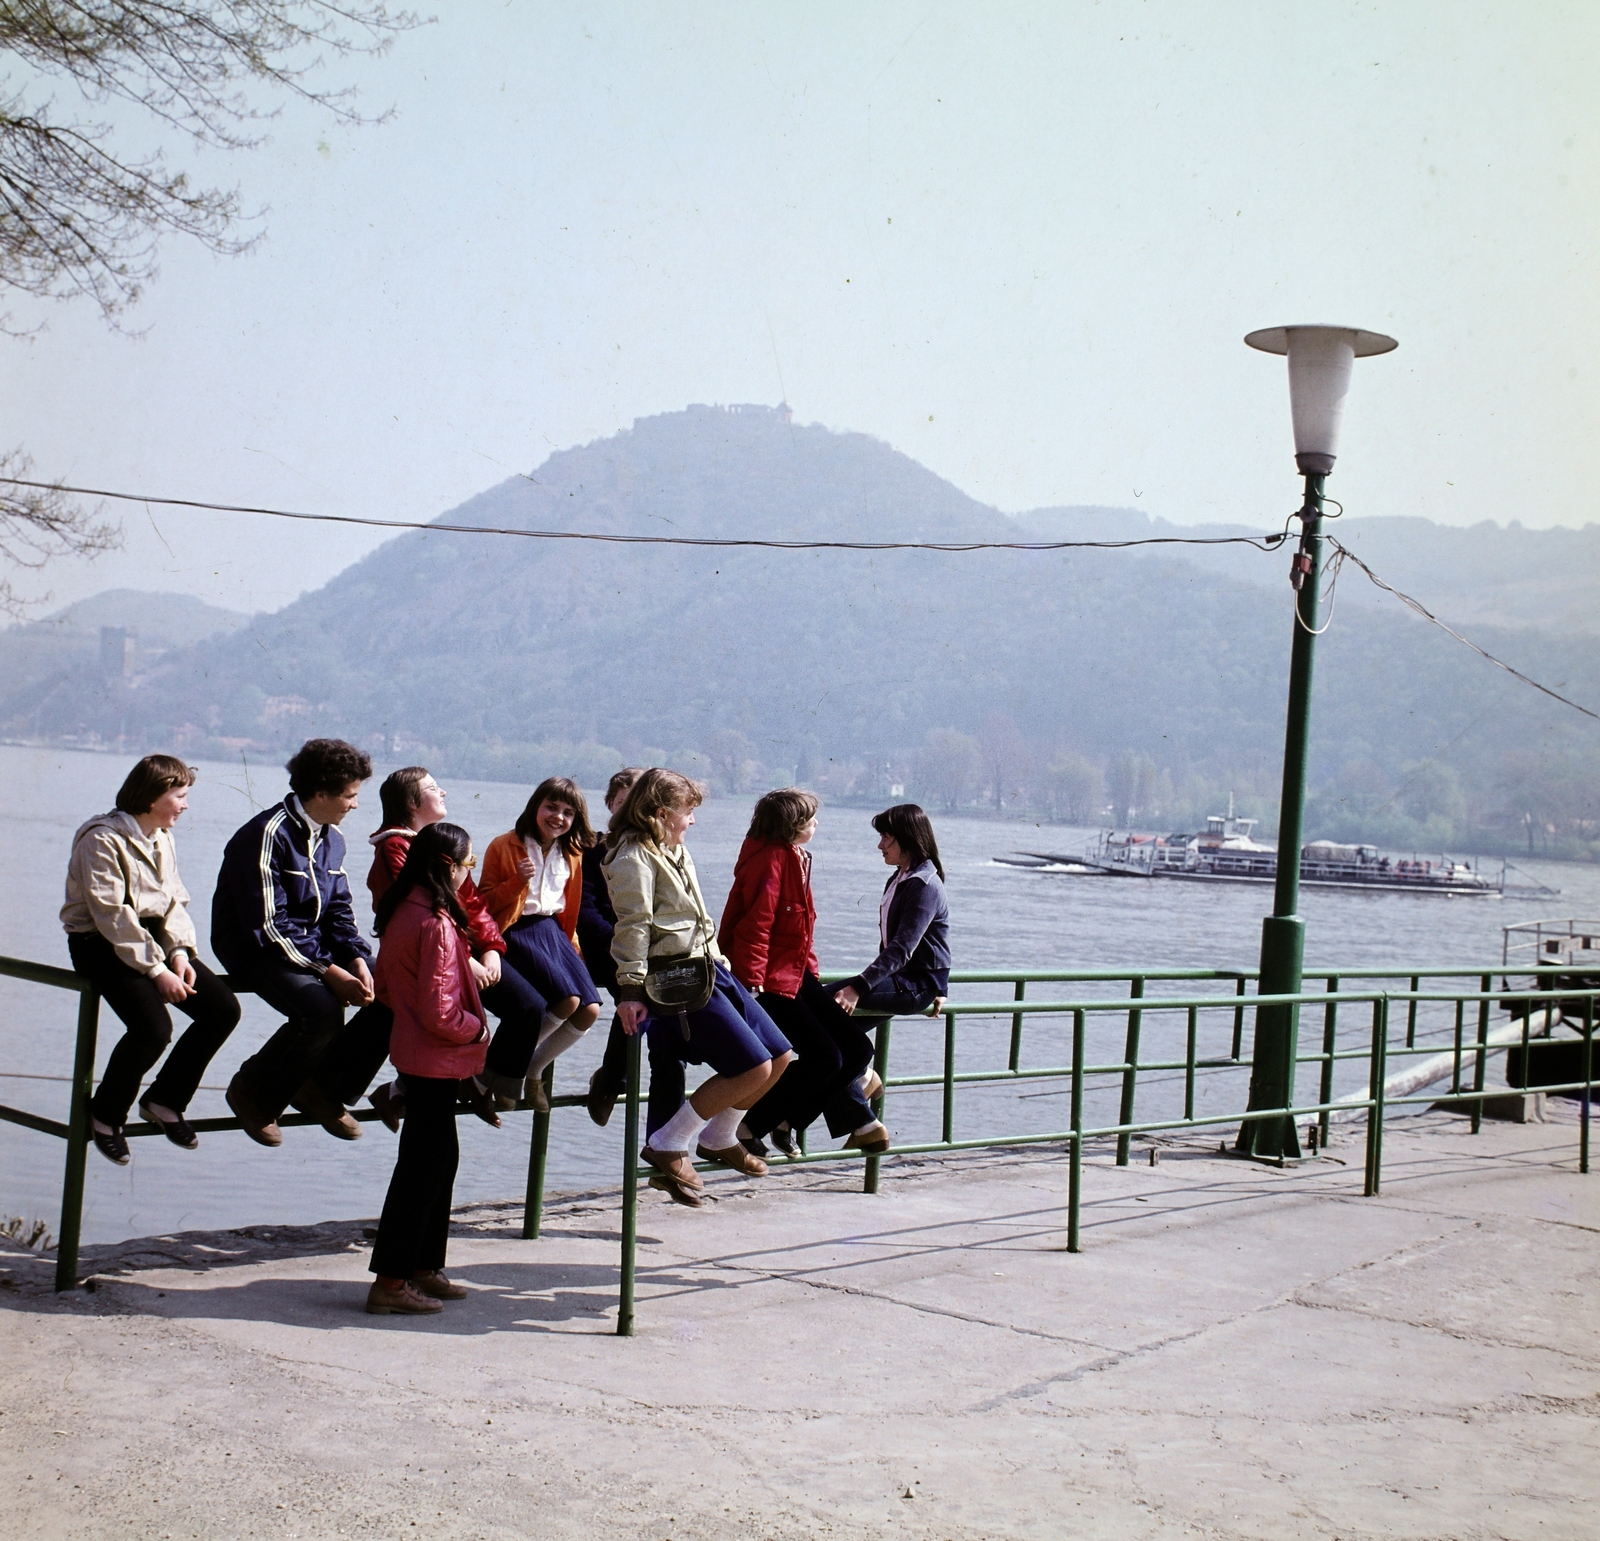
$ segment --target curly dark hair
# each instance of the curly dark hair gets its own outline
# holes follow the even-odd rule
[[[302,799],[322,793],[336,794],[342,792],[354,782],[364,782],[373,774],[371,759],[367,754],[342,739],[317,738],[306,741],[301,748],[287,763],[291,790]]]

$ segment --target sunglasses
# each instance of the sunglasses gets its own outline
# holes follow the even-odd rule
[[[473,870],[477,864],[477,857],[474,855],[469,855],[468,859],[454,864],[468,871]]]

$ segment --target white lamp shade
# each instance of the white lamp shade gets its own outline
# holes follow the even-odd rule
[[[1335,462],[1353,359],[1388,352],[1399,346],[1393,338],[1360,329],[1321,325],[1302,325],[1266,329],[1249,334],[1244,341],[1257,350],[1287,355],[1293,427],[1297,464],[1302,473],[1330,473]]]

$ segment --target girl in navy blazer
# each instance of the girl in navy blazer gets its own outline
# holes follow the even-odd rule
[[[949,979],[948,907],[943,884],[944,873],[931,825],[924,811],[915,803],[891,807],[871,819],[885,863],[896,869],[886,885],[880,907],[880,952],[858,976],[833,987],[838,1003],[846,1013],[907,1014],[922,1012],[937,1014],[947,996]]]

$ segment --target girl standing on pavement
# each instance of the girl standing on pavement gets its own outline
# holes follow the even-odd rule
[[[775,1082],[794,1057],[788,1041],[756,1000],[726,967],[684,838],[704,795],[694,783],[673,771],[652,767],[641,776],[611,820],[604,869],[617,920],[610,950],[616,966],[618,1011],[625,1034],[646,1030],[653,1045],[669,1046],[682,1061],[708,1064],[714,1072],[651,1136],[640,1156],[657,1170],[649,1181],[683,1205],[699,1207],[704,1186],[693,1167],[691,1151],[753,1177],[765,1175],[767,1166],[741,1146],[736,1132],[743,1115]],[[713,965],[713,983],[707,1003],[696,1011],[654,1013],[645,988],[652,960],[705,959]]]
[[[113,1050],[89,1108],[94,1146],[113,1163],[126,1166],[131,1158],[123,1128],[144,1076],[172,1040],[171,1006],[192,1020],[140,1104],[140,1111],[180,1148],[194,1149],[199,1138],[183,1116],[206,1068],[239,1020],[240,1006],[232,991],[198,958],[196,930],[186,908],[189,897],[179,877],[171,831],[185,810],[196,772],[179,759],[157,753],[136,763],[117,793],[114,810],[85,822],[74,835],[61,914],[74,970],[89,980],[127,1028]]]
[[[433,1314],[444,1300],[464,1298],[467,1291],[444,1275],[453,1185],[459,1159],[455,1113],[461,1080],[482,1071],[489,1033],[473,973],[468,917],[457,895],[475,862],[467,832],[453,824],[436,821],[412,838],[403,867],[377,905],[376,928],[381,944],[374,980],[376,995],[394,1014],[390,1053],[403,1082],[406,1108],[397,1157],[368,1268],[376,1275],[365,1306],[373,1314]]]
[[[748,1113],[739,1134],[749,1143],[767,1136],[786,1157],[798,1156],[797,1136],[821,1113],[833,1137],[846,1139],[847,1148],[886,1150],[888,1140],[858,1081],[874,1056],[872,1042],[820,983],[814,945],[815,915],[808,844],[816,831],[819,800],[810,792],[788,788],[767,793],[758,802],[737,862],[719,933],[733,974],[753,993],[797,1051],[797,1063]]]
[[[482,894],[507,943],[507,961],[547,1004],[535,1031],[504,1023],[491,1048],[484,1079],[503,1106],[513,1106],[525,1094],[537,1112],[550,1111],[542,1080],[544,1069],[581,1038],[598,1017],[600,997],[575,938],[583,891],[582,852],[595,841],[582,792],[570,778],[552,777],[538,785],[512,831],[494,838],[484,856]]]

